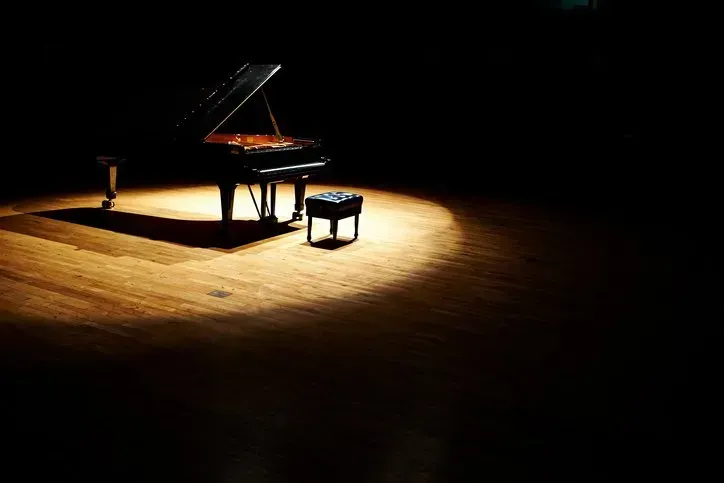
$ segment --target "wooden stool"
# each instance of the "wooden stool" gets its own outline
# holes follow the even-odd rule
[[[362,210],[363,196],[354,193],[334,191],[324,193],[315,195],[306,198],[305,203],[307,208],[308,226],[307,240],[311,243],[311,234],[313,217],[321,218],[330,220],[330,233],[335,241],[337,237],[338,220],[355,216],[355,228],[354,239],[357,239],[358,235],[359,216]]]

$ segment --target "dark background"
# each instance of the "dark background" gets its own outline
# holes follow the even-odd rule
[[[684,232],[697,232],[695,217],[707,207],[698,204],[690,212],[692,194],[699,198],[714,179],[695,154],[698,143],[689,143],[684,128],[692,119],[678,115],[684,84],[677,84],[672,52],[665,43],[668,32],[652,32],[653,12],[634,11],[629,2],[606,2],[597,12],[543,8],[542,2],[518,2],[514,6],[478,7],[473,11],[458,5],[437,5],[432,13],[410,9],[391,14],[390,7],[351,4],[304,14],[273,3],[261,14],[241,5],[195,11],[181,21],[178,11],[132,13],[115,4],[105,4],[103,12],[67,11],[57,18],[47,14],[19,37],[5,60],[12,88],[6,89],[6,115],[11,128],[1,155],[0,198],[79,189],[97,189],[99,204],[105,188],[104,170],[94,160],[109,144],[125,140],[152,148],[156,128],[173,120],[172,112],[186,105],[197,90],[247,61],[283,64],[266,89],[283,134],[321,137],[335,163],[327,179],[342,183],[431,188],[437,193],[453,190],[563,204],[587,213],[602,209],[644,224],[653,218],[671,219]],[[141,183],[204,182],[203,160],[159,156],[155,154],[131,159],[120,171],[119,186]],[[268,122],[263,109],[251,104],[238,113],[249,122]],[[698,301],[685,309],[690,316],[704,310]],[[682,285],[696,277],[681,277]]]
[[[102,169],[94,160],[109,144],[130,139],[137,144],[153,143],[159,126],[171,125],[177,113],[189,107],[196,92],[247,61],[277,63],[284,65],[265,88],[283,134],[321,137],[334,161],[331,178],[382,184],[434,185],[440,189],[461,189],[580,202],[602,200],[643,204],[667,192],[670,179],[657,156],[657,113],[649,80],[657,75],[651,37],[645,39],[631,9],[602,2],[598,10],[543,8],[545,2],[519,2],[513,6],[482,9],[473,14],[452,6],[435,12],[391,12],[353,5],[339,11],[263,14],[227,13],[223,10],[199,13],[192,23],[179,20],[175,12],[137,15],[112,8],[90,21],[45,22],[15,52],[19,86],[9,98],[18,108],[18,140],[6,146],[2,192],[7,195],[96,186],[102,194]],[[170,159],[156,154],[132,160],[121,170],[119,190],[126,183],[203,181],[200,159]],[[234,118],[260,123],[261,131],[273,132],[262,105],[248,104]]]

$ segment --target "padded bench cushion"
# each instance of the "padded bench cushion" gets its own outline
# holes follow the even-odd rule
[[[311,214],[318,211],[333,212],[337,213],[359,207],[363,204],[363,197],[358,194],[348,192],[334,191],[324,193],[315,195],[306,198],[305,202],[307,206],[307,213]]]

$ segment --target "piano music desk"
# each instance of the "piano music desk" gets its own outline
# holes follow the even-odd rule
[[[335,191],[331,191],[307,197],[305,201],[307,207],[308,225],[307,241],[311,243],[311,238],[312,222],[314,217],[326,219],[330,220],[330,233],[335,241],[337,238],[338,220],[354,216],[355,218],[355,228],[354,239],[357,239],[358,235],[359,216],[362,210],[363,196],[358,194],[346,192]]]

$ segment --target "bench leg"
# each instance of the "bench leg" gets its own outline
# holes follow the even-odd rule
[[[308,216],[308,224],[307,237],[307,241],[311,243],[311,239],[312,223],[313,218],[310,216]]]
[[[333,236],[333,240],[337,240],[338,221],[339,220],[333,220],[332,225],[333,223],[333,230],[332,234]]]
[[[359,215],[360,214],[356,214],[355,217],[355,227],[354,238],[356,239],[358,236]]]

